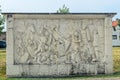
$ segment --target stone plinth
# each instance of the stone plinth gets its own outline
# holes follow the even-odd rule
[[[50,14],[44,13],[46,14],[22,13],[5,13],[7,21],[7,76],[10,77],[35,77],[56,76],[64,76],[88,74],[92,75],[101,74],[101,73],[106,74],[112,74],[113,72],[113,68],[112,49],[112,27],[111,25],[112,21],[112,17],[116,14],[114,13],[94,13],[64,14]]]

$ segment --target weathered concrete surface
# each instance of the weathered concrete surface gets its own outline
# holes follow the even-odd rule
[[[80,74],[86,74],[95,75],[100,73],[111,74],[113,73],[112,51],[112,29],[111,24],[112,20],[111,20],[114,14],[96,14],[98,13],[94,14],[90,13],[92,14],[65,14],[67,15],[61,14],[11,14],[7,14],[7,76],[10,77],[20,77],[22,76],[27,77],[54,76],[64,76]]]

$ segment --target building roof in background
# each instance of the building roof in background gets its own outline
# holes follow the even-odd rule
[[[113,21],[112,23],[112,27],[114,27],[118,26],[118,21]]]

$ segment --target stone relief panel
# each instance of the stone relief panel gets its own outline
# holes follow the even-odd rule
[[[14,43],[15,49],[14,56],[14,63],[17,64],[61,64],[71,64],[74,66],[81,64],[84,64],[98,62],[102,62],[102,61],[104,57],[104,35],[103,28],[104,20],[102,19],[83,19],[77,20],[53,19],[51,20],[47,19],[15,19],[14,30]]]

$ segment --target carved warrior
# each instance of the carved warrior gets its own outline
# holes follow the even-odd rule
[[[29,20],[25,19],[27,20],[15,20],[15,21],[17,25],[15,25],[15,33],[14,35],[16,40],[15,41],[15,60],[15,64],[61,64],[70,63],[74,65],[77,63],[77,64],[81,62],[86,63],[91,63],[97,61],[98,61],[97,56],[98,52],[100,52],[97,44],[99,37],[98,30],[94,23],[89,23],[94,21],[91,21],[93,20],[86,22],[88,23],[86,26],[84,20],[82,23],[82,20],[76,21],[76,23],[71,21],[72,22],[71,25],[66,24],[68,23],[62,23],[65,25],[59,25],[59,21],[57,20],[37,20]],[[18,27],[25,28],[21,30]],[[65,30],[65,31],[63,30],[64,28]],[[71,33],[70,31],[71,29]],[[77,23],[78,22],[80,23]],[[21,26],[18,26],[19,25]]]

